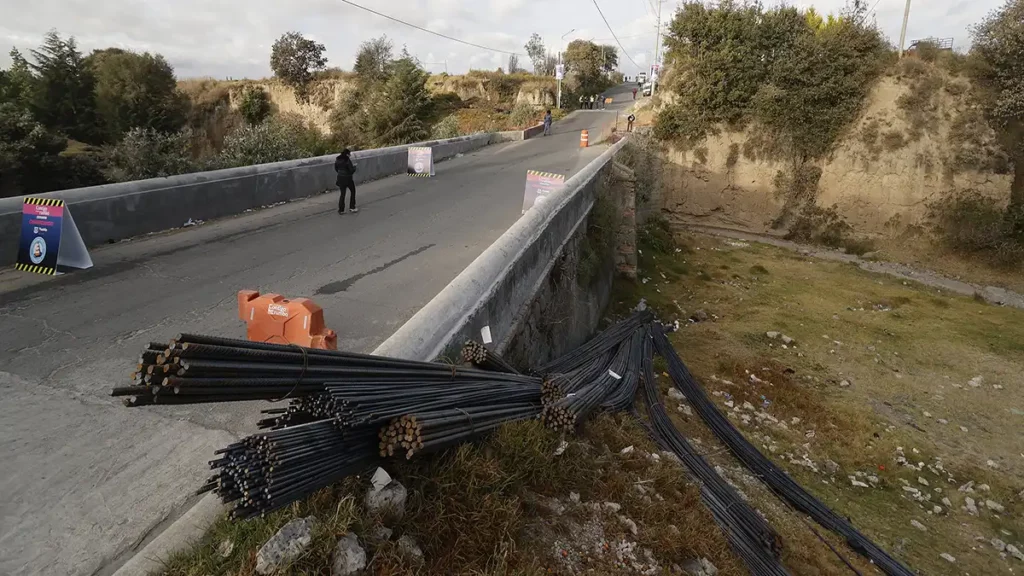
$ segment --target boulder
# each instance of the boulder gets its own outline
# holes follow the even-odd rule
[[[357,537],[354,533],[350,533],[339,540],[334,551],[333,556],[332,576],[351,576],[359,573],[365,569],[367,562],[367,556],[365,551],[359,543]]]
[[[294,519],[286,524],[260,548],[257,554],[257,561],[256,570],[258,574],[265,575],[271,574],[285,567],[301,555],[309,546],[312,540],[312,529],[315,521],[314,517]]]

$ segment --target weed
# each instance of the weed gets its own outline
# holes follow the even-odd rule
[[[874,241],[867,239],[859,239],[847,238],[842,241],[842,246],[848,254],[854,254],[860,256],[876,250],[876,245]]]
[[[758,276],[765,276],[769,274],[768,270],[763,266],[759,264],[750,267],[749,271],[751,275]]]
[[[1013,265],[1024,259],[1024,242],[1018,233],[1021,228],[1024,217],[1002,207],[1001,202],[972,190],[968,190],[947,195],[929,205],[929,214],[934,231],[951,250],[962,253],[986,255],[996,263],[1004,265]]]
[[[698,163],[705,165],[707,162],[708,147],[702,146],[694,149],[694,156]]]
[[[906,145],[906,140],[903,133],[897,129],[893,129],[885,132],[882,136],[882,147],[888,152],[893,152],[902,148]]]
[[[673,251],[676,245],[670,223],[664,218],[660,216],[652,216],[639,228],[637,236],[638,238],[638,247],[641,251],[645,251],[662,254],[668,254]]]
[[[726,167],[730,170],[735,167],[739,159],[740,154],[739,147],[738,143],[730,143],[728,155],[726,161]]]
[[[922,72],[913,76],[907,91],[897,98],[896,104],[910,124],[908,136],[911,141],[916,141],[925,133],[936,133],[939,120],[935,96],[942,87],[944,82],[942,76],[933,69],[930,65],[907,57],[904,62],[914,61],[924,68]]]

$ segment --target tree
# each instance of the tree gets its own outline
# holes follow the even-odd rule
[[[533,33],[528,41],[524,46],[531,61],[534,67],[534,73],[539,75],[545,73],[544,67],[545,63],[546,51],[544,44],[539,34]]]
[[[362,43],[357,54],[354,69],[360,81],[366,84],[374,84],[383,82],[388,78],[390,65],[392,60],[393,43],[384,35]]]
[[[307,39],[299,32],[288,32],[275,41],[272,47],[270,65],[275,75],[288,85],[294,88],[299,101],[308,101],[308,85],[313,78],[315,72],[323,70],[326,66],[327,61],[324,56],[325,46],[312,40]]]
[[[95,77],[95,90],[97,111],[105,140],[112,143],[133,128],[145,128],[165,132],[177,132],[185,123],[189,100],[178,90],[173,68],[162,56],[148,53],[137,53],[116,48],[95,51],[86,59]]]
[[[112,181],[121,182],[176,175],[190,172],[196,169],[190,153],[192,134],[190,129],[172,133],[162,132],[152,128],[135,127],[129,130],[118,143],[105,149],[105,154],[107,161],[107,175]]]
[[[972,28],[973,45],[970,56],[978,62],[973,75],[979,88],[979,96],[991,125],[996,130],[1001,144],[1014,164],[1014,175],[1010,196],[1010,211],[1018,223],[1017,234],[1024,234],[1024,0],[1007,0],[1003,7],[991,13],[980,23]]]
[[[391,75],[381,88],[370,95],[363,124],[366,133],[371,139],[371,144],[375,146],[387,146],[409,143],[425,139],[430,134],[423,121],[431,109],[431,100],[426,85],[429,74],[410,58],[402,58],[391,63]]]
[[[563,56],[567,71],[575,74],[580,89],[586,94],[593,94],[607,88],[607,81],[603,73],[607,59],[607,51],[603,54],[600,46],[590,41],[584,40],[575,40],[570,42]]]
[[[39,49],[31,51],[35,63],[29,64],[35,76],[32,110],[35,118],[48,128],[62,132],[75,139],[86,142],[97,142],[99,134],[96,119],[95,80],[92,71],[79,51],[74,38],[62,39],[56,31],[46,33],[43,44]]]
[[[514,74],[520,71],[518,55],[513,54],[509,56],[508,65],[508,74]]]
[[[32,118],[31,113],[13,102],[0,102],[0,197],[6,197],[100,184],[106,181],[100,172],[97,165],[84,155],[72,157],[62,155],[67,145],[67,139],[58,133],[51,131]]]
[[[268,94],[261,86],[249,85],[244,88],[240,99],[238,108],[239,112],[243,118],[248,124],[253,125],[262,123],[270,114],[272,110],[271,102]]]
[[[603,58],[602,69],[607,72],[610,72],[616,69],[618,65],[618,59],[617,48],[613,45],[603,45],[599,47],[601,48]]]
[[[12,65],[7,71],[0,71],[0,102],[10,102],[26,110],[30,108],[35,88],[35,78],[27,61],[17,49],[12,49],[9,54],[12,60]]]

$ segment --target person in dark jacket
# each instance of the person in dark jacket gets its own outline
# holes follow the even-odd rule
[[[345,214],[345,203],[346,189],[351,192],[349,208],[353,213],[359,212],[356,206],[356,190],[354,182],[354,175],[356,168],[350,157],[351,152],[346,147],[336,159],[334,164],[334,168],[337,174],[336,184],[340,190],[338,213]]]
[[[551,110],[549,108],[543,118],[543,135],[546,136],[551,134],[552,118]]]

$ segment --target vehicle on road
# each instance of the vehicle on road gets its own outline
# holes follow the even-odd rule
[[[653,84],[650,82],[645,82],[642,88],[642,92],[643,96],[647,97],[651,96],[653,88]]]

